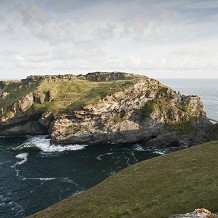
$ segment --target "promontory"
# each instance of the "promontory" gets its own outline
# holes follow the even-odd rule
[[[55,144],[76,144],[121,143],[138,143],[146,147],[158,147],[175,146],[184,147],[209,141],[217,138],[217,125],[211,123],[207,117],[202,103],[199,97],[194,95],[183,95],[162,84],[158,81],[145,76],[119,72],[96,72],[83,75],[78,75],[30,76],[20,81],[0,81],[0,136],[7,136],[33,135],[48,134],[51,138],[51,142]]]

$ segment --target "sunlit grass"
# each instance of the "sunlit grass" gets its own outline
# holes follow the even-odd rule
[[[44,92],[48,91],[52,92],[52,101],[46,106],[50,111],[55,112],[60,112],[67,111],[69,112],[74,109],[85,105],[90,103],[94,103],[108,95],[121,90],[125,87],[133,83],[131,80],[119,80],[107,82],[96,82],[84,80],[75,79],[70,81],[58,81],[44,82],[40,85],[39,90]]]
[[[76,109],[88,104],[93,104],[106,96],[118,91],[124,90],[128,86],[134,83],[137,78],[131,77],[123,80],[116,80],[105,82],[98,82],[86,80],[79,79],[75,79],[66,81],[58,80],[45,80],[40,82],[28,83],[12,83],[4,87],[4,92],[7,92],[8,94],[5,98],[0,100],[0,108],[2,108],[3,113],[1,112],[0,116],[5,116],[7,117],[9,113],[12,113],[14,105],[23,98],[30,93],[38,92],[49,93],[50,97],[50,101],[46,101],[42,104],[36,103],[28,110],[33,111],[39,111],[37,110],[53,112],[55,114],[65,112],[69,113]]]

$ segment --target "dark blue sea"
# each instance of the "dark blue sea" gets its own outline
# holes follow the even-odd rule
[[[49,206],[52,204],[70,196],[75,195],[87,189],[96,185],[105,179],[131,164],[160,155],[164,151],[158,150],[145,150],[137,144],[115,145],[108,145],[104,144],[95,146],[79,145],[69,145],[65,147],[51,145],[48,136],[27,136],[18,138],[0,138],[0,218],[10,218],[14,217],[19,218],[32,214]],[[209,118],[218,119],[218,88],[217,84],[218,80],[190,80],[160,79],[161,82],[184,94],[192,94],[200,96],[204,104]]]

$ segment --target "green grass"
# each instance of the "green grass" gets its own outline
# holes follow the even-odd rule
[[[156,218],[167,217],[172,214],[179,213],[184,213],[192,211],[196,208],[203,207],[208,209],[214,212],[218,212],[218,160],[218,141],[205,144],[180,151],[141,162],[128,167],[96,186],[76,196],[68,198],[32,216],[36,218],[45,217],[57,217],[61,218],[74,217],[82,217],[86,218],[93,217],[143,217]]]
[[[4,113],[0,115],[0,116],[4,116],[13,110],[13,105],[24,97],[28,94],[32,92],[38,91],[46,93],[49,91],[51,94],[52,100],[49,102],[45,102],[42,104],[34,103],[33,107],[29,110],[39,111],[37,110],[53,112],[55,114],[65,112],[69,113],[74,110],[88,104],[95,103],[106,96],[116,92],[124,90],[125,88],[134,83],[134,81],[138,79],[133,77],[128,79],[122,80],[116,80],[105,82],[96,82],[87,80],[83,80],[77,79],[66,81],[57,80],[43,81],[39,84],[38,83],[30,84],[17,83],[10,84],[5,87],[4,91],[10,94],[0,101],[0,108],[3,108]]]
[[[53,81],[49,83],[48,82],[44,82],[40,85],[39,90],[44,92],[49,91],[53,91],[53,100],[49,103],[46,106],[48,110],[54,112],[54,113],[66,111],[69,112],[75,109],[91,103],[94,103],[112,93],[123,90],[124,88],[133,83],[133,80],[120,80],[105,82],[96,82],[92,81],[75,79],[70,81]]]

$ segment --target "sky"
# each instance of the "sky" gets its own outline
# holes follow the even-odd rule
[[[71,73],[76,74],[100,71],[117,71],[143,74],[155,78],[218,78],[218,0],[91,0],[0,0],[0,79],[21,79],[29,75],[56,74],[64,74]]]

